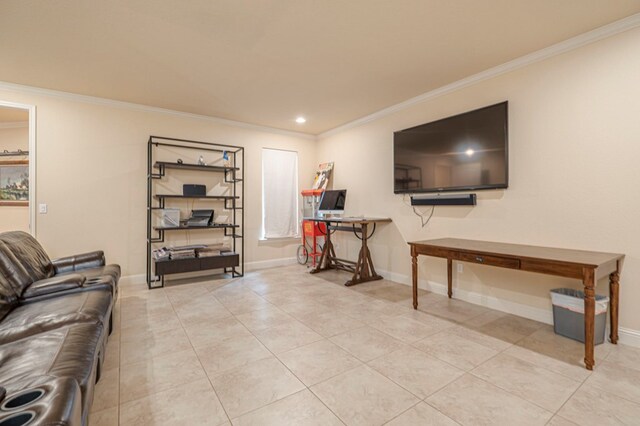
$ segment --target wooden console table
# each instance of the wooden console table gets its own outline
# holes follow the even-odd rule
[[[446,258],[448,267],[448,297],[452,298],[452,260],[469,262],[505,268],[514,269],[577,279],[581,280],[584,286],[585,326],[585,354],[584,361],[587,369],[592,370],[595,364],[594,352],[595,289],[598,279],[608,276],[610,285],[610,339],[613,344],[617,343],[618,337],[619,280],[624,254],[607,253],[512,244],[448,238],[422,241],[410,242],[412,261],[413,305],[416,310],[418,305],[417,292],[418,274],[417,259],[418,255]]]
[[[391,222],[391,218],[346,218],[310,218],[309,220],[325,223],[327,231],[325,238],[325,243],[318,263],[316,267],[309,272],[313,274],[330,269],[336,269],[348,271],[353,273],[352,279],[346,282],[344,286],[350,286],[365,282],[382,279],[383,277],[376,273],[368,246],[368,239],[374,234],[377,223],[386,223]],[[362,242],[357,262],[344,259],[337,258],[331,238],[331,230],[352,231]],[[370,235],[368,230],[370,224],[374,224]]]

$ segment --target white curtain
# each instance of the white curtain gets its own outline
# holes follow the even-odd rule
[[[263,238],[273,238],[294,237],[299,235],[298,225],[298,152],[263,148],[262,152],[263,190]]]

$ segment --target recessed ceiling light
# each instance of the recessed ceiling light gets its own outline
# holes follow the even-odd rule
[[[296,123],[300,124],[304,124],[306,121],[306,119],[304,117],[300,116],[295,119]]]
[[[470,148],[465,151],[465,152],[467,156],[472,156],[474,154],[474,150]]]

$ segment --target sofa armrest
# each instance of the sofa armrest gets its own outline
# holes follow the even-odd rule
[[[82,287],[86,279],[84,276],[77,274],[66,274],[61,276],[57,276],[37,281],[28,286],[23,293],[22,298],[25,299],[29,299],[40,296],[67,291]]]
[[[105,257],[103,251],[96,251],[92,252],[86,253],[61,258],[52,261],[54,268],[55,274],[64,274],[83,269],[100,267],[105,265]]]

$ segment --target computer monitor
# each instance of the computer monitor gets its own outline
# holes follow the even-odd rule
[[[347,189],[341,190],[325,190],[322,195],[318,209],[318,213],[322,215],[333,214],[343,214],[346,200],[346,195]]]

